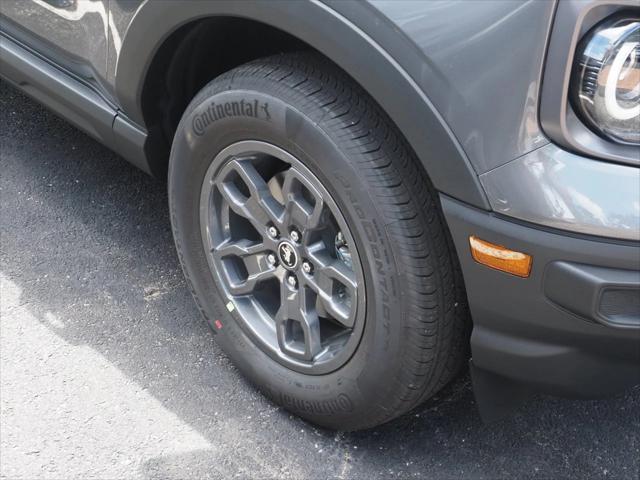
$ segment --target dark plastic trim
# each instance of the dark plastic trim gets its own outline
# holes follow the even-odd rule
[[[560,261],[547,265],[544,281],[544,293],[549,299],[560,307],[589,320],[601,323],[614,328],[640,328],[640,312],[627,318],[619,318],[614,321],[601,313],[601,302],[603,293],[608,289],[617,290],[628,290],[635,291],[637,296],[640,296],[640,271],[612,269]]]
[[[475,399],[479,412],[484,423],[490,423],[498,421],[506,417],[511,414],[527,400],[531,397],[533,392],[522,383],[504,377],[479,368],[470,359],[469,367]]]
[[[616,284],[625,283],[623,276],[630,271],[640,271],[640,244],[633,242],[621,244],[602,241],[598,237],[565,235],[560,231],[553,232],[506,220],[500,216],[471,207],[441,194],[441,203],[456,249],[462,270],[473,323],[471,348],[474,365],[480,369],[529,386],[536,390],[573,397],[596,397],[614,394],[640,382],[640,328],[617,328],[593,321],[558,305],[545,295],[545,272],[549,265],[560,261],[616,271]],[[488,268],[473,261],[469,247],[470,235],[532,255],[533,263],[529,278],[524,279]],[[568,295],[580,288],[574,282],[563,287]]]
[[[111,127],[116,111],[109,105],[93,90],[32,53],[6,35],[0,35],[0,76],[16,86],[63,117],[76,126],[103,143],[110,143],[112,139],[112,132]]]
[[[123,110],[137,124],[144,125],[141,103],[141,94],[148,69],[155,54],[169,35],[181,26],[195,20],[215,16],[239,17],[263,23],[287,32],[305,42],[328,57],[346,71],[373,96],[401,130],[417,154],[437,189],[453,197],[487,210],[490,206],[471,163],[451,131],[426,95],[391,55],[359,27],[322,2],[313,0],[296,2],[277,0],[271,2],[219,0],[215,2],[198,1],[182,2],[146,2],[138,9],[124,37],[116,69],[115,91]],[[385,36],[386,42],[397,41],[404,45],[407,41],[403,35],[387,23],[378,18],[376,36]],[[357,3],[364,24],[369,24],[378,13],[364,3]],[[416,62],[425,61],[407,45],[406,50],[413,52]]]
[[[145,149],[147,142],[147,133],[128,119],[122,112],[118,112],[113,123],[113,134],[117,144],[113,145],[106,145],[118,152],[126,159],[145,172],[151,174],[156,174],[159,172],[153,172],[149,165],[148,156]]]
[[[90,87],[32,53],[3,33],[0,44],[0,77],[17,87],[64,118],[72,124],[115,151],[139,168],[148,173],[149,168],[143,149],[147,134],[135,126],[125,117],[117,112],[105,99]]]

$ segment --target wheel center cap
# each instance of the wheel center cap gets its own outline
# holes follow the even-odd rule
[[[282,241],[278,246],[278,254],[280,261],[282,265],[289,269],[294,269],[298,264],[298,255],[294,246],[290,242],[286,241]]]

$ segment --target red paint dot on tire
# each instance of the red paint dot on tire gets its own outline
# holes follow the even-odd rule
[[[215,326],[218,330],[222,328],[222,326],[223,326],[221,321],[219,320],[215,320],[214,323]]]

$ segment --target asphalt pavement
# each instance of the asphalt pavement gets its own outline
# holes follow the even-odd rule
[[[410,478],[446,479],[605,478],[638,479],[640,470],[640,387],[610,400],[580,401],[539,396],[531,400],[512,416],[492,425],[482,424],[477,412],[467,374],[418,410],[375,430],[348,434],[318,429],[266,400],[237,371],[214,342],[213,336],[199,315],[184,282],[172,241],[164,182],[146,176],[101,145],[4,83],[0,83],[0,477],[10,479],[334,478],[345,479]]]

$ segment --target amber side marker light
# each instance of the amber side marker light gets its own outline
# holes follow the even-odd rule
[[[494,269],[524,278],[527,278],[530,274],[532,263],[532,257],[524,253],[510,250],[502,246],[491,243],[480,239],[474,236],[470,236],[469,240],[472,256],[476,262]]]

